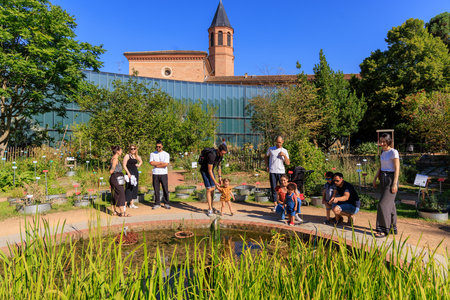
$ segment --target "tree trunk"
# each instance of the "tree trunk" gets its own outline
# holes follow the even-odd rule
[[[8,144],[7,140],[3,141],[5,142],[0,142],[0,158],[4,156],[4,153],[6,149]]]

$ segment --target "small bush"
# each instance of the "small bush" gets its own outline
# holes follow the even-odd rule
[[[374,210],[377,209],[377,199],[370,195],[364,193],[360,193],[359,196],[359,197],[361,204],[361,208],[370,210]]]
[[[360,155],[370,155],[377,154],[378,148],[377,143],[373,142],[366,142],[359,145],[355,148],[354,153]]]
[[[305,183],[305,193],[308,195],[313,195],[316,185],[321,184],[323,185],[323,175],[325,171],[325,155],[320,149],[316,148],[314,144],[310,143],[307,139],[303,139],[298,141],[287,141],[284,146],[288,151],[290,159],[290,167],[302,166],[307,170],[313,170],[314,172],[307,177]]]

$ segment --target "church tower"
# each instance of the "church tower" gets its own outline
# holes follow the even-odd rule
[[[213,76],[234,76],[234,60],[233,37],[234,31],[230,24],[221,0],[219,4],[210,27],[208,30],[209,36],[209,56],[208,58]]]

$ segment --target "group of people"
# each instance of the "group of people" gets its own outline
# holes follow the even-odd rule
[[[391,233],[397,235],[397,217],[395,204],[395,200],[398,189],[398,181],[400,169],[399,156],[399,152],[392,147],[392,140],[389,134],[383,133],[378,142],[382,149],[380,160],[380,167],[373,181],[373,187],[377,187],[377,180],[379,180],[381,187],[381,194],[377,209],[377,216],[375,232],[375,237],[379,238],[384,237]],[[283,138],[279,135],[275,141],[275,146],[269,148],[266,154],[266,163],[270,181],[271,195],[274,202],[273,211],[278,213],[283,221],[286,215],[290,216],[288,220],[289,225],[294,225],[295,217],[301,223],[303,220],[299,217],[301,202],[303,196],[293,182],[289,183],[289,179],[286,174],[285,165],[290,165],[289,155],[287,150],[283,146]],[[340,224],[344,222],[344,217],[347,217],[347,225],[353,225],[355,216],[359,211],[361,203],[357,192],[353,185],[344,180],[343,174],[339,172],[334,173],[329,171],[325,175],[326,182],[323,188],[322,195],[322,200],[326,208],[326,219],[323,223],[329,225]],[[331,219],[331,212],[335,214]]]
[[[135,209],[138,208],[134,202],[137,201],[138,193],[139,173],[138,168],[142,165],[143,161],[138,154],[138,150],[136,145],[131,145],[128,152],[123,159],[123,165],[119,160],[123,153],[121,146],[113,146],[111,149],[113,155],[110,162],[110,177],[109,181],[113,197],[112,202],[112,214],[123,217],[131,216],[126,211],[127,207]],[[152,152],[150,156],[150,163],[153,167],[152,174],[152,181],[155,198],[155,204],[152,209],[160,208],[162,199],[165,209],[170,209],[168,185],[168,166],[170,162],[170,155],[165,151],[163,151],[163,143],[157,140],[156,147],[156,151]],[[160,188],[162,185],[163,197],[160,197]],[[125,170],[126,176],[122,171]]]
[[[303,222],[300,216],[303,195],[295,183],[289,182],[289,178],[286,174],[285,165],[291,165],[287,149],[283,148],[283,138],[279,135],[275,141],[275,146],[269,148],[265,157],[270,183],[270,194],[274,203],[273,212],[278,213],[283,221],[287,215],[289,225],[293,226],[296,221]],[[381,197],[378,205],[375,237],[384,237],[391,233],[397,234],[395,199],[398,188],[398,181],[400,168],[398,151],[392,148],[392,140],[389,134],[383,134],[378,142],[382,149],[382,153],[380,157],[380,167],[373,181],[373,186],[376,187],[378,178],[381,186]],[[232,216],[234,214],[230,200],[234,198],[230,184],[230,180],[222,178],[221,162],[228,151],[227,145],[224,141],[218,148],[204,148],[199,157],[200,172],[206,189],[207,211],[208,216],[215,214],[222,215],[226,203]],[[142,160],[137,153],[136,145],[131,145],[123,160],[123,168],[126,172],[125,178],[127,182],[124,190],[122,166],[118,158],[122,155],[122,149],[118,146],[112,147],[113,155],[111,159],[110,182],[114,200],[113,213],[122,216],[126,216],[126,204],[131,208],[137,208],[133,202],[137,197],[139,174],[137,168],[142,165]],[[326,172],[325,177],[326,182],[323,188],[322,200],[326,208],[326,219],[324,223],[329,225],[340,224],[344,222],[344,217],[347,217],[347,224],[353,224],[361,204],[358,194],[353,185],[344,180],[343,174],[339,172]],[[160,208],[162,199],[165,209],[170,209],[168,186],[168,174],[167,167],[170,161],[170,155],[164,151],[162,142],[158,141],[156,145],[156,151],[150,154],[150,163],[153,167],[153,182],[155,204],[152,209]],[[213,209],[214,192],[217,187],[221,195],[220,199],[222,204],[220,211]],[[160,198],[160,184],[164,194]],[[214,172],[217,168],[217,179]],[[331,212],[335,214],[331,219]]]

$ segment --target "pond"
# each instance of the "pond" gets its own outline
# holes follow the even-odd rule
[[[351,247],[343,241],[333,241],[312,237],[310,241],[304,241],[298,238],[290,231],[251,231],[240,229],[221,228],[219,232],[207,229],[181,228],[194,232],[194,237],[182,239],[175,238],[176,229],[136,232],[138,239],[136,244],[127,246],[117,243],[115,234],[104,236],[103,228],[92,229],[86,239],[60,239],[53,236],[47,224],[44,229],[37,227],[32,229],[26,237],[26,243],[11,248],[11,257],[0,256],[0,299],[42,298],[91,299],[274,299],[282,298],[297,299],[323,299],[329,297],[331,291],[334,298],[369,299],[448,299],[449,290],[448,267],[443,274],[441,267],[432,261],[424,262],[420,257],[409,262],[400,258],[404,244],[394,243],[380,247],[375,244],[361,244],[357,247]],[[391,262],[386,262],[387,257],[391,258]]]
[[[238,258],[249,249],[252,254],[260,252],[265,247],[270,253],[275,247],[275,242],[278,248],[284,249],[288,247],[290,237],[275,231],[269,232],[227,228],[218,230],[213,232],[209,229],[203,228],[193,228],[181,231],[177,229],[150,230],[139,232],[126,231],[131,240],[137,240],[137,242],[127,246],[128,240],[126,236],[114,235],[103,240],[105,244],[113,238],[116,238],[116,245],[122,237],[122,256],[125,257],[131,254],[133,255],[133,263],[140,264],[145,260],[144,250],[150,259],[154,259],[158,250],[164,257],[164,263],[170,263],[171,257],[176,256],[178,261],[185,261],[187,253],[193,253],[198,249],[205,249],[210,255],[211,243],[215,244],[215,249],[220,251],[220,255],[227,254],[231,254]],[[178,233],[192,233],[192,237],[182,238],[176,237]],[[87,246],[89,240],[80,240],[78,246],[80,249]],[[145,244],[145,251],[142,244]]]

